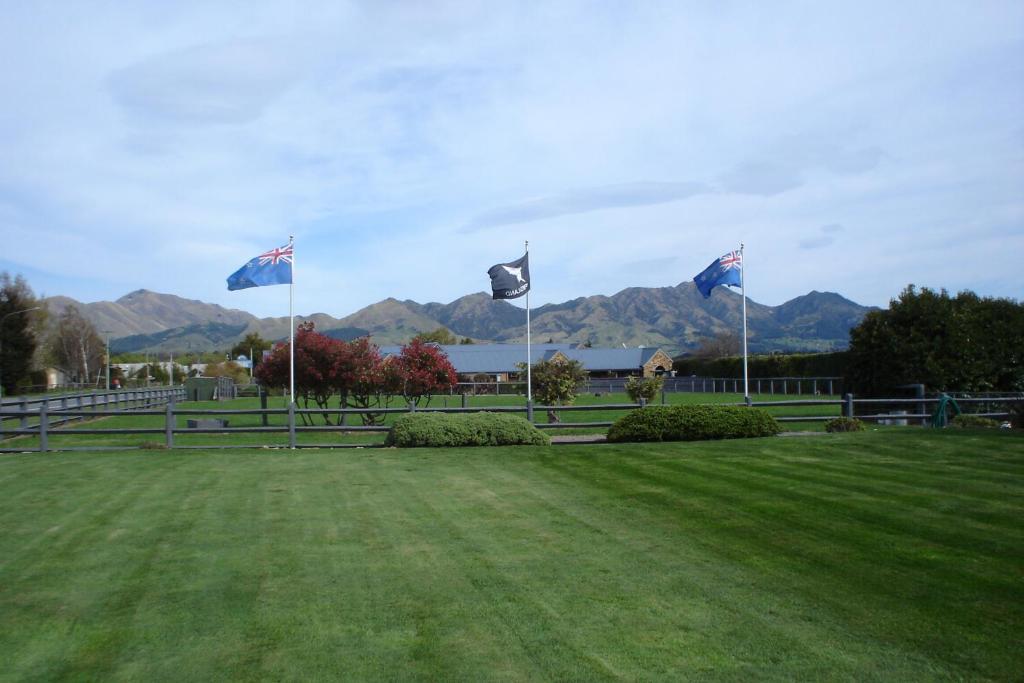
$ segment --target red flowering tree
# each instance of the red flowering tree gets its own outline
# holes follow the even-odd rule
[[[367,425],[377,425],[381,418],[381,414],[372,412],[371,408],[386,405],[390,399],[385,364],[380,355],[378,347],[370,341],[367,336],[348,342],[339,342],[331,370],[333,384],[339,394],[339,404],[343,409],[351,406],[366,409],[363,415],[363,423]]]
[[[299,325],[295,335],[295,398],[301,398],[306,409],[312,400],[318,407],[326,409],[330,398],[337,388],[337,382],[332,372],[339,349],[340,342],[315,331],[313,322],[307,322]],[[283,342],[277,344],[267,358],[257,366],[254,375],[264,386],[285,388],[289,386],[289,345]],[[302,415],[303,424],[312,423],[306,415]],[[330,424],[329,416],[323,415],[325,423]]]
[[[457,373],[444,352],[434,344],[426,343],[419,339],[414,339],[407,345],[402,347],[400,354],[393,359],[394,367],[394,377],[393,382],[410,404],[418,405],[420,400],[426,397],[428,405],[432,394],[447,392],[458,383]]]

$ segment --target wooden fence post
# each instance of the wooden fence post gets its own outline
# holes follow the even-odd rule
[[[844,395],[843,415],[844,417],[853,418],[854,414],[853,396],[850,392]]]
[[[267,410],[268,401],[266,392],[260,386],[259,392],[260,400],[260,404],[261,410]],[[261,416],[262,426],[268,426],[268,415],[264,412]]]
[[[40,452],[48,452],[48,427],[47,404],[45,398],[40,406],[39,417],[40,423],[39,421]]]
[[[172,400],[167,403],[165,407],[165,442],[166,448],[171,449],[173,448],[174,435],[174,405]]]
[[[296,431],[295,408],[294,402],[289,401],[288,408],[289,447],[292,449],[296,449]]]

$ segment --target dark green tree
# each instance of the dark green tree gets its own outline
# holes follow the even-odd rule
[[[223,361],[218,363],[207,363],[202,373],[203,377],[229,377],[236,384],[249,384],[249,374],[246,368],[233,361]]]
[[[634,403],[639,403],[641,399],[648,403],[654,400],[663,387],[663,378],[660,376],[648,377],[638,377],[634,376],[628,378],[625,388],[627,394]]]
[[[421,333],[413,337],[412,341],[418,340],[425,343],[434,343],[442,345],[453,345],[458,343],[458,339],[451,331],[444,327],[440,327],[432,331]]]
[[[1010,300],[981,297],[967,290],[953,297],[944,290],[917,289],[911,284],[890,305],[889,310],[870,312],[859,325],[851,330],[847,372],[851,387],[856,393],[878,396],[892,393],[899,386],[912,383],[924,383],[927,389],[935,391],[1024,391],[1024,305]]]
[[[12,278],[6,271],[0,275],[0,380],[3,386],[3,394],[11,393],[21,380],[27,377],[32,368],[34,355],[37,347],[37,332],[39,323],[45,316],[45,310],[18,312],[42,306],[21,274]]]
[[[579,361],[545,360],[531,366],[531,380],[534,399],[543,405],[551,406],[572,404],[577,396],[580,386],[585,383],[588,377],[587,372]],[[559,422],[557,414],[553,409],[548,411],[549,422]],[[526,363],[519,363],[521,374],[525,377]]]
[[[264,339],[256,332],[251,332],[245,336],[243,340],[234,345],[230,351],[230,355],[232,359],[237,359],[239,356],[243,355],[253,361],[254,367],[262,358],[262,352],[273,348],[273,343]]]

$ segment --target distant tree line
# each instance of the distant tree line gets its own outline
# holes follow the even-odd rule
[[[848,351],[814,354],[789,354],[757,355],[748,357],[748,372],[751,377],[844,377],[847,371],[849,355]],[[727,377],[742,377],[743,356],[732,356],[716,358],[706,358],[686,356],[674,359],[673,368],[678,376]]]
[[[12,278],[6,271],[0,274],[0,381],[4,395],[11,393],[28,378],[35,361],[40,340],[45,323],[46,312],[26,281],[20,274]],[[42,310],[27,310],[37,308]]]
[[[831,353],[753,356],[748,360],[751,377],[843,376],[847,390],[866,396],[892,395],[903,385],[921,383],[930,391],[1024,391],[1024,304],[1009,299],[981,297],[967,290],[956,295],[910,285],[884,310],[870,312],[850,333],[850,350]],[[415,403],[439,391],[447,391],[456,380],[453,368],[435,344],[472,343],[470,338],[459,339],[444,327],[419,335],[396,357],[385,361],[367,337],[346,342],[321,335],[308,323],[300,326],[296,339],[296,394],[318,405],[332,395],[339,395],[341,407],[363,407],[372,421],[372,407],[386,406],[395,395]],[[106,369],[105,342],[92,324],[72,305],[56,313],[47,310],[23,277],[0,273],[0,383],[6,395],[22,385],[44,383],[43,367],[59,368],[70,382],[96,384]],[[739,337],[727,332],[707,338],[699,347],[700,355],[677,357],[672,368],[681,376],[741,377],[743,360],[738,355]],[[257,376],[268,386],[287,387],[287,344],[277,344],[262,365],[262,354],[272,345],[253,332],[231,349],[230,357],[252,354]],[[555,404],[573,400],[567,387],[578,385],[578,369],[534,367],[534,389]],[[194,355],[209,363],[207,375],[227,375],[244,382],[245,370],[233,362],[205,352]],[[139,372],[158,381],[164,381],[164,365],[156,362]],[[175,367],[175,378],[184,377],[183,369]],[[117,368],[112,367],[111,377],[122,378]],[[554,388],[548,397],[545,383]]]
[[[923,383],[929,390],[948,391],[1024,391],[1024,304],[1009,299],[981,297],[967,290],[952,297],[946,290],[917,289],[912,284],[890,303],[889,309],[871,312],[851,332],[846,374],[855,391],[867,395],[883,395],[904,384]]]
[[[945,290],[918,289],[910,285],[891,301],[888,309],[870,312],[850,333],[850,345],[847,351],[818,354],[751,356],[747,359],[750,377],[843,377],[847,390],[862,396],[893,396],[908,384],[924,384],[928,391],[1024,392],[1024,304],[1005,298],[980,297],[969,290],[952,296]],[[680,376],[742,377],[742,356],[715,357],[710,353],[703,356],[683,356],[674,360],[673,368]],[[724,345],[708,343],[701,348],[715,349]]]

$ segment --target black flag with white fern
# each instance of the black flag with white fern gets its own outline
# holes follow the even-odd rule
[[[513,299],[524,295],[530,290],[530,279],[527,253],[521,259],[508,263],[495,265],[487,271],[491,279],[492,299]]]

